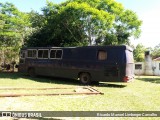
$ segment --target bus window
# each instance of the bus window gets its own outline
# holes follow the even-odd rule
[[[107,52],[103,50],[99,50],[98,53],[98,60],[106,60],[107,58]]]
[[[26,52],[25,51],[21,51],[20,54],[20,64],[24,64],[25,62]]]
[[[57,50],[56,54],[56,58],[62,58],[62,50]]]
[[[50,53],[50,58],[54,59],[55,57],[56,59],[55,53],[56,55],[56,50],[51,50]]]
[[[48,57],[48,50],[38,50],[38,58],[47,59]]]
[[[50,53],[50,58],[53,59],[61,59],[62,57],[62,50],[51,50]]]
[[[23,58],[21,59],[25,58],[25,51],[21,51],[20,54],[20,58]]]
[[[35,50],[28,50],[27,53],[27,57],[30,58],[36,58],[37,51]]]

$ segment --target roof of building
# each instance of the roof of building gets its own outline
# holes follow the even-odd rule
[[[160,57],[153,59],[155,61],[160,61]]]

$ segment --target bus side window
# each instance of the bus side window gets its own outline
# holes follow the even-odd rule
[[[20,58],[23,58],[21,59],[25,58],[25,51],[21,51],[20,54]]]
[[[62,58],[62,50],[57,50],[56,54],[56,58]]]
[[[43,50],[43,58],[48,58],[48,50]]]
[[[28,50],[27,53],[27,57],[30,58],[36,58],[37,51],[35,50]]]
[[[38,58],[43,58],[44,59],[48,58],[48,50],[38,50]]]
[[[43,50],[39,50],[38,53],[38,58],[42,58],[43,54]]]
[[[62,57],[62,50],[58,49],[59,50],[51,50],[50,53],[50,58],[53,59],[61,59]]]
[[[99,50],[98,53],[98,60],[106,60],[107,58],[107,52],[103,50]]]
[[[56,59],[55,53],[56,55],[56,50],[51,50],[50,53],[50,58],[54,59],[55,57]]]
[[[26,52],[25,51],[21,51],[20,54],[20,61],[19,62],[20,64],[24,64],[25,62]]]

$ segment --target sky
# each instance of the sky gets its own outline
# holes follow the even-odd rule
[[[125,9],[129,9],[137,13],[139,19],[143,21],[143,23],[141,27],[142,32],[140,37],[137,39],[135,39],[131,38],[131,43],[135,45],[140,44],[141,44],[147,47],[154,47],[160,43],[160,5],[160,0],[116,0],[117,2],[122,3],[125,8]],[[46,4],[46,0],[0,0],[1,3],[9,2],[13,3],[20,11],[27,12],[34,10],[38,12],[40,12],[42,7],[44,7]],[[66,0],[48,0],[56,3],[60,3]]]
[[[160,13],[160,0],[115,0],[123,4],[126,9],[130,9],[134,11],[138,15],[139,19],[143,21],[143,23],[141,27],[142,32],[140,37],[139,38],[134,40],[135,39],[130,40],[132,41],[132,43],[136,45],[140,43],[147,47],[154,47],[159,44],[160,44]]]

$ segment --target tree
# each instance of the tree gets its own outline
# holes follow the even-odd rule
[[[38,31],[31,35],[28,41],[27,46],[46,46],[50,45],[57,46],[77,46],[99,44],[108,44],[113,45],[118,44],[129,43],[129,37],[138,37],[140,33],[140,27],[142,22],[138,18],[134,12],[130,10],[125,10],[123,6],[119,3],[118,3],[113,0],[91,0],[93,1],[87,0],[69,0],[65,2],[60,4],[54,4],[51,2],[47,2],[47,6],[43,7],[43,13],[45,20],[45,25]]]
[[[151,54],[152,54],[153,59],[158,58],[156,57],[160,57],[160,44],[158,44],[158,45],[154,47]]]
[[[113,18],[113,16],[109,15],[109,13],[102,11],[100,11],[92,7],[86,3],[83,3],[71,2],[62,7],[60,6],[62,5],[56,5],[49,2],[48,4],[43,10],[45,17],[47,20],[47,25],[37,33],[35,33],[32,37],[31,35],[31,40],[29,41],[29,45],[34,46],[35,46],[34,43],[38,43],[39,46],[43,40],[43,45],[45,45],[44,43],[47,42],[46,44],[51,45],[51,44],[55,46],[71,46],[69,45],[79,46],[86,45],[90,43],[91,45],[92,41],[93,35],[101,31],[102,31],[102,27],[104,29],[111,27],[111,22]],[[45,37],[45,38],[43,37],[39,34],[42,34],[42,32]],[[46,36],[50,36],[48,37],[46,38]],[[94,28],[97,27],[97,29]],[[38,39],[41,38],[43,39]]]
[[[113,0],[101,0],[104,2],[101,2],[100,7],[101,8],[115,16],[112,29],[111,28],[107,34],[106,34],[104,42],[105,45],[110,45],[125,44],[129,44],[129,38],[132,37],[138,38],[141,32],[140,27],[142,23],[142,21],[138,20],[137,14],[130,10],[125,10],[122,4],[118,3]]]
[[[140,62],[144,61],[144,59],[145,55],[144,55],[146,50],[145,46],[141,45],[143,44],[138,44],[134,50],[133,52],[134,54],[134,59],[136,62]]]
[[[16,58],[18,58],[19,52],[20,47],[22,46],[26,31],[27,31],[27,26],[29,26],[28,18],[28,14],[21,12],[12,4],[7,2],[8,3],[0,3],[0,46],[1,56],[1,61],[5,62],[6,61],[10,61],[8,62],[15,61]]]

